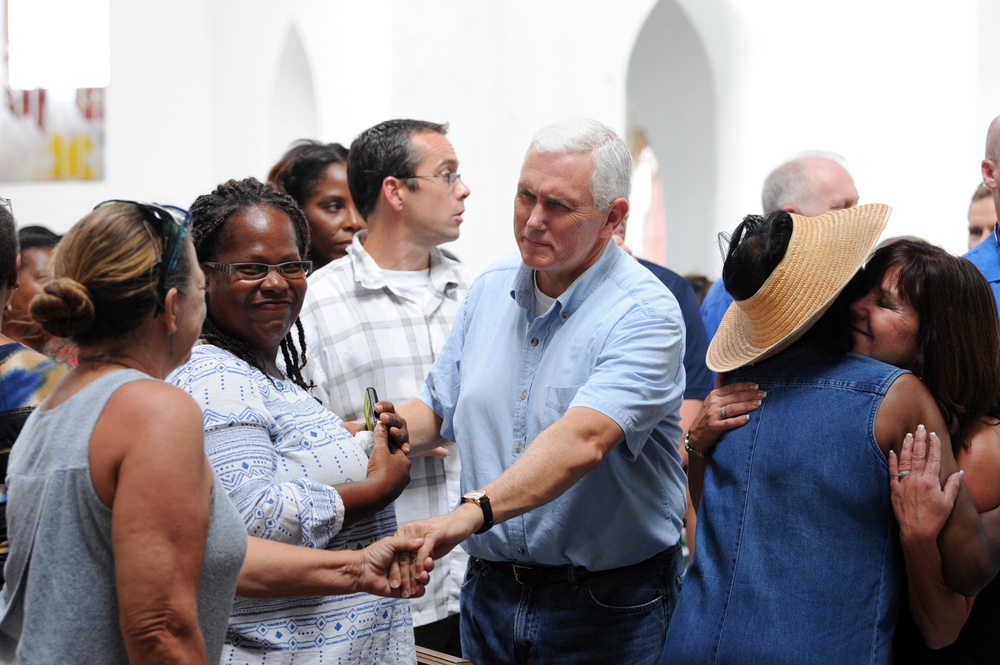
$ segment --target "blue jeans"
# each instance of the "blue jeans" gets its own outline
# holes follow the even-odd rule
[[[682,556],[679,544],[640,564],[589,578],[578,584],[562,583],[534,586],[523,586],[511,576],[471,557],[461,593],[462,639],[463,656],[477,665],[541,664],[560,664],[657,663],[662,653],[667,628],[680,588]]]

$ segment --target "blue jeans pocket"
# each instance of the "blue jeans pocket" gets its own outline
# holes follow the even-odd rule
[[[479,560],[471,556],[466,571],[460,590],[464,590],[471,585],[475,583],[482,574],[489,568]]]
[[[640,614],[662,607],[664,596],[663,588],[655,584],[618,574],[596,576],[585,581],[581,588],[591,605],[602,611],[619,614]]]

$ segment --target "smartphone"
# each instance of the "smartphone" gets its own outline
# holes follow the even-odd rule
[[[366,426],[368,431],[373,431],[376,425],[380,420],[375,410],[375,406],[378,401],[377,392],[373,387],[367,387],[365,393],[363,409],[365,418]]]

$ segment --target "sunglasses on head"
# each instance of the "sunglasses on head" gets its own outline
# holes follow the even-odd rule
[[[162,242],[162,246],[160,263],[161,267],[158,284],[158,293],[162,299],[166,291],[166,283],[176,267],[184,245],[184,241],[190,230],[192,223],[192,217],[189,211],[174,206],[125,200],[108,200],[99,204],[94,208],[117,204],[125,204],[132,205],[139,209],[153,228],[159,231]]]

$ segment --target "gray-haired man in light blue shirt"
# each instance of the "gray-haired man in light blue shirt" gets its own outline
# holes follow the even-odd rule
[[[623,141],[610,129],[593,120],[573,120],[546,127],[535,136],[522,165],[514,207],[514,226],[521,259],[502,261],[485,271],[470,289],[447,343],[421,390],[420,398],[400,405],[415,450],[439,444],[442,436],[461,445],[463,502],[448,515],[402,527],[400,532],[426,536],[425,548],[439,557],[461,542],[472,558],[462,593],[462,654],[474,662],[656,662],[660,655],[681,569],[679,540],[685,503],[685,479],[676,445],[684,386],[684,322],[676,301],[663,284],[609,240],[626,214],[632,160]]]

